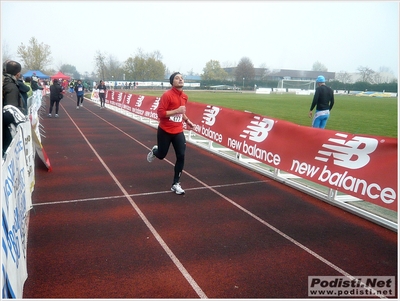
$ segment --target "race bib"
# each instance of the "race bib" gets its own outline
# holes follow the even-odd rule
[[[101,89],[100,88],[99,93],[104,93],[104,91],[105,90]]]
[[[183,118],[183,115],[181,114],[177,114],[169,117],[170,121],[175,122],[182,122]]]
[[[78,87],[78,91],[83,91],[82,87]]]

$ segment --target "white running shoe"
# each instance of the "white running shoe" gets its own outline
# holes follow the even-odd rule
[[[80,107],[83,107],[83,104],[80,104]]]
[[[150,163],[154,160],[155,156],[153,151],[159,148],[158,147],[156,144],[155,146],[153,146],[152,150],[148,153],[147,157],[147,161]]]
[[[52,114],[48,114],[48,117],[51,118],[52,118]]]
[[[60,116],[57,114],[55,114],[55,117],[58,118]]]
[[[79,106],[77,106],[76,109],[79,109]]]
[[[184,194],[185,194],[185,191],[181,188],[180,183],[176,183],[171,187],[171,191],[173,191],[177,194],[179,195]]]

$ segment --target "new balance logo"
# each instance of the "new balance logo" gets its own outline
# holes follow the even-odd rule
[[[136,107],[141,107],[143,101],[145,97],[143,96],[139,96],[136,101],[135,106]]]
[[[124,93],[118,93],[117,96],[117,102],[122,102],[123,94]]]
[[[158,107],[160,99],[160,97],[157,97],[151,107],[150,110],[155,111]]]
[[[274,124],[274,121],[270,119],[263,117],[263,118],[259,116],[254,116],[254,120],[250,122],[252,123],[246,127],[248,128],[244,130],[243,129],[243,134],[240,135],[240,137],[246,139],[249,135],[249,140],[255,141],[256,142],[260,142],[264,141],[267,137]]]
[[[320,156],[316,156],[315,159],[326,163],[331,156],[335,165],[340,166],[347,168],[354,169],[358,169],[363,167],[369,163],[370,159],[369,155],[376,150],[378,143],[376,139],[364,137],[360,137],[356,136],[349,140],[347,134],[343,134],[337,133],[336,136],[341,138],[331,138],[328,140],[332,144],[323,144],[322,147],[326,149],[324,150],[317,151]]]
[[[216,116],[217,116],[220,110],[220,108],[214,106],[210,106],[208,105],[205,110],[204,110],[202,123],[204,123],[209,126],[213,126],[216,120]]]
[[[128,94],[126,100],[126,102],[129,106],[132,96],[134,95],[132,94]]]

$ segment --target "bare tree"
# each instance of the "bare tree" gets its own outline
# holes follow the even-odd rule
[[[42,70],[52,62],[50,46],[42,43],[39,44],[36,38],[32,37],[29,41],[29,45],[25,46],[22,42],[18,47],[17,52],[25,68],[33,70]]]
[[[351,75],[345,71],[340,71],[342,72],[336,73],[336,76],[335,76],[337,80],[341,82],[346,84],[351,83]]]
[[[106,68],[105,64],[105,60],[106,58],[104,54],[103,54],[99,51],[97,51],[96,54],[95,59],[95,63],[97,71],[97,75],[102,79],[105,79]]]
[[[106,62],[108,73],[106,76],[109,78],[110,77],[115,80],[120,79],[122,80],[124,71],[121,68],[121,64],[114,56],[110,54]]]
[[[246,81],[251,81],[254,79],[255,75],[254,65],[248,57],[243,57],[240,61],[236,68],[235,73],[235,80],[240,83],[243,79],[243,85],[246,79]]]
[[[376,72],[368,67],[366,67],[360,66],[357,70],[359,71],[360,77],[360,81],[363,82],[374,83],[374,73]]]

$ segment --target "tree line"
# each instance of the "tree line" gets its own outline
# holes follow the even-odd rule
[[[112,55],[104,53],[98,50],[93,58],[95,65],[95,69],[90,73],[80,74],[74,65],[66,64],[58,66],[58,70],[47,70],[48,72],[53,73],[60,71],[77,79],[96,80],[100,79],[122,81],[163,81],[170,72],[166,66],[162,61],[162,55],[158,50],[151,53],[145,53],[142,49],[138,48],[135,55],[133,55],[121,63]],[[235,85],[244,89],[253,89],[255,85],[258,87],[265,87],[274,88],[278,86],[278,81],[271,80],[268,76],[272,73],[268,68],[257,68],[263,70],[263,73],[256,76],[256,69],[249,57],[242,57],[236,66],[228,69],[233,69],[233,72],[229,73],[222,68],[219,61],[215,60],[208,61],[203,69],[203,73],[200,75],[202,87],[217,85]],[[367,67],[360,66],[358,69],[359,78],[357,82],[352,83],[350,74],[343,72],[336,73],[336,79],[328,83],[334,90],[371,91],[378,91],[397,92],[397,78],[388,83],[380,77],[381,72],[377,72]],[[27,45],[22,44],[18,47],[17,52],[23,66],[28,70],[42,70],[46,73],[46,67],[52,62],[50,46],[43,43],[39,43],[35,37],[32,37]],[[326,66],[317,61],[312,65],[312,71],[327,71]],[[7,58],[7,54],[3,53],[3,60]],[[186,75],[193,75],[190,70]]]

